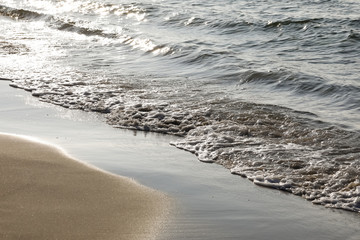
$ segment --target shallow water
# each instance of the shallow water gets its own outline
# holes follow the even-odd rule
[[[40,102],[28,93],[18,89],[11,89],[6,82],[0,82],[0,130],[4,131],[36,137],[63,148],[73,157],[110,172],[135,179],[145,185],[164,192],[175,198],[176,204],[179,211],[166,225],[161,239],[167,240],[194,239],[216,240],[221,239],[270,239],[286,240],[290,238],[296,240],[306,239],[311,240],[333,240],[340,239],[357,240],[360,230],[360,224],[357,213],[331,209],[326,209],[321,206],[313,205],[294,195],[255,186],[245,179],[229,175],[225,168],[215,164],[203,164],[197,161],[195,156],[185,151],[179,151],[167,144],[179,138],[171,135],[116,129],[106,125],[99,114],[71,110]]]
[[[185,137],[171,144],[196,154],[201,161],[218,163],[260,185],[288,191],[319,204],[360,212],[360,63],[360,7],[356,1],[221,1],[140,1],[71,0],[63,1],[39,0],[35,1],[15,0],[0,0],[1,33],[0,38],[0,77],[12,79],[12,86],[23,88],[42,100],[69,108],[107,113],[108,123],[117,127],[174,134]]]

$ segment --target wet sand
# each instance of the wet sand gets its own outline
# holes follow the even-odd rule
[[[246,179],[230,175],[228,171],[217,165],[200,163],[193,155],[170,146],[169,142],[178,138],[151,133],[138,132],[115,129],[102,122],[101,115],[70,110],[40,102],[25,91],[8,87],[6,82],[0,83],[0,131],[20,134],[38,137],[46,141],[60,146],[73,156],[82,161],[110,172],[135,179],[142,184],[166,193],[176,200],[178,213],[164,224],[164,230],[157,238],[166,240],[195,239],[203,240],[234,239],[254,240],[269,239],[286,240],[290,239],[325,240],[340,239],[357,240],[360,233],[360,223],[358,214],[326,208],[312,204],[296,196],[273,190],[256,186]]]
[[[169,199],[163,194],[140,185],[129,179],[106,173],[74,160],[55,147],[17,136],[5,134],[0,134],[0,175],[1,181],[0,190],[1,196],[0,200],[1,218],[0,227],[0,239],[154,239],[158,230],[167,214],[169,207]]]

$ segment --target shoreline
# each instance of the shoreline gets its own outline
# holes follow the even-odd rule
[[[9,132],[37,137],[64,148],[72,156],[111,173],[129,177],[147,186],[164,192],[174,198],[179,207],[175,219],[164,226],[164,236],[159,238],[176,240],[185,239],[252,239],[258,240],[272,238],[282,240],[291,239],[336,239],[340,237],[355,240],[360,232],[360,224],[358,220],[359,215],[313,205],[305,200],[282,192],[256,186],[247,180],[231,174],[219,165],[200,163],[193,154],[169,146],[169,142],[177,137],[158,134],[132,131],[112,128],[104,123],[98,114],[66,109],[38,101],[27,92],[9,87],[4,81],[2,86],[1,90],[0,121],[1,131]]]
[[[29,139],[21,136],[0,133],[0,157],[1,165],[0,172],[1,180],[0,191],[2,196],[0,202],[1,208],[7,210],[2,212],[1,233],[3,239],[14,239],[19,238],[36,239],[156,239],[157,233],[168,214],[170,205],[168,197],[161,193],[143,186],[130,179],[107,173],[73,159],[56,147]]]

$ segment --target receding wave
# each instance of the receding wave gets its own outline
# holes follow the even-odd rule
[[[360,140],[360,133],[341,130],[324,122],[318,121],[314,115],[272,105],[257,104],[231,100],[226,98],[219,98],[211,100],[202,100],[201,93],[197,96],[199,100],[188,105],[183,94],[181,100],[169,98],[178,90],[167,92],[168,100],[161,95],[165,92],[144,95],[144,89],[151,89],[141,84],[140,90],[136,85],[130,86],[109,82],[67,82],[63,84],[51,85],[44,85],[40,82],[36,83],[30,80],[14,81],[13,86],[32,90],[32,94],[44,101],[54,103],[65,107],[105,113],[109,123],[117,127],[179,135],[186,137],[172,144],[179,148],[189,151],[197,155],[200,161],[218,163],[230,169],[232,173],[245,177],[259,185],[287,191],[305,198],[313,203],[360,212],[360,183],[358,178],[360,169],[360,150],[358,144]]]

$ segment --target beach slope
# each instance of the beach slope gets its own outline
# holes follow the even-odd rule
[[[0,223],[0,239],[7,239],[147,239],[154,239],[167,215],[170,203],[169,199],[161,193],[138,184],[130,179],[110,174],[97,169],[75,160],[68,156],[58,148],[22,137],[6,134],[0,134],[0,210],[1,214]]]

